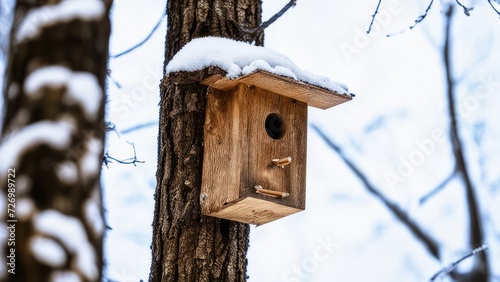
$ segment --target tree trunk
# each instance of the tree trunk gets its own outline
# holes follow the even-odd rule
[[[104,119],[105,85],[110,27],[108,16],[111,1],[80,1],[77,7],[68,1],[31,1],[23,0],[16,3],[11,39],[7,78],[4,93],[5,109],[2,129],[0,175],[3,198],[8,205],[1,213],[2,219],[1,224],[7,223],[8,240],[0,261],[9,271],[0,273],[0,279],[8,281],[51,281],[55,280],[100,281],[103,263],[102,252],[102,240],[105,229],[101,201],[100,178],[105,130]]]
[[[208,68],[202,71],[173,73],[165,77],[161,84],[160,120],[159,129],[159,146],[155,213],[153,225],[152,258],[150,281],[246,281],[246,273],[249,225],[210,217],[202,216],[199,200],[200,194],[203,151],[203,130],[205,114],[205,97],[207,88],[198,83],[213,74],[224,74],[219,68]],[[252,39],[252,34],[242,31],[257,27],[261,22],[261,0],[239,0],[235,1],[209,0],[183,1],[173,0],[167,3],[168,23],[166,46],[165,65],[188,42],[195,38],[207,36],[219,36],[262,44],[262,36]]]

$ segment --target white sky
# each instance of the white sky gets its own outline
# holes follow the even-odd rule
[[[401,161],[419,148],[415,142],[432,138],[434,131],[447,132],[442,65],[438,50],[441,43],[442,28],[440,6],[437,2],[426,20],[411,31],[389,38],[384,34],[397,32],[409,26],[425,7],[410,1],[384,1],[370,36],[361,38],[377,3],[311,0],[301,2],[266,30],[265,45],[286,55],[301,68],[345,83],[357,96],[353,101],[326,111],[310,109],[309,122],[318,125],[340,144],[383,192],[397,202],[447,245],[443,264],[449,263],[467,250],[462,243],[466,240],[463,220],[466,216],[462,203],[462,187],[455,182],[425,207],[417,205],[419,197],[436,185],[452,170],[448,141],[438,140],[431,154],[401,183],[391,189],[383,176],[386,171],[396,172]],[[441,267],[441,263],[431,258],[405,227],[401,226],[379,202],[369,195],[334,152],[327,148],[314,131],[309,130],[308,146],[307,199],[306,211],[257,228],[252,228],[248,272],[251,281],[425,281]],[[105,174],[109,224],[114,228],[108,235],[109,274],[147,279],[149,270],[151,221],[153,201],[157,127],[151,127],[115,140],[108,149],[130,156],[130,148],[123,139],[135,142],[139,157],[147,162],[135,168],[112,166]],[[470,72],[466,83],[473,90],[481,77],[496,75],[494,66],[500,57],[498,45],[498,17],[484,5],[478,5],[469,18],[458,12],[455,39],[460,45],[455,52],[457,75],[471,68],[471,64],[489,50],[488,58]],[[130,55],[110,62],[114,77],[125,86],[123,92],[132,93],[134,87],[148,88],[150,78],[157,77],[163,61],[164,31],[159,31],[150,42]],[[111,48],[112,53],[120,51],[142,39],[158,18],[164,1],[151,1],[146,5],[124,5],[116,0],[114,12],[115,18]],[[123,108],[118,119],[110,112],[110,118],[121,128],[157,119],[158,92],[157,88],[143,98],[139,94],[129,114]],[[488,109],[500,101],[492,95],[487,101],[481,100],[479,108],[472,110],[470,118],[477,120],[487,118]],[[264,1],[264,21],[289,1]],[[347,43],[358,49],[356,53],[347,58],[340,47]],[[325,253],[319,250],[326,243],[335,245],[334,251]],[[110,84],[111,99],[119,99],[115,88]],[[470,149],[472,158],[476,158],[478,149]],[[126,214],[118,207],[127,205]],[[498,127],[491,130],[498,135]]]
[[[412,236],[378,201],[371,196],[334,152],[329,149],[312,129],[308,134],[307,207],[303,212],[251,230],[248,274],[253,281],[426,281],[440,268],[470,251],[464,245],[466,217],[463,202],[463,188],[457,179],[425,206],[420,206],[418,200],[447,176],[452,168],[449,142],[432,139],[435,131],[448,132],[443,80],[444,76],[439,51],[442,33],[440,2],[436,1],[427,19],[413,30],[390,38],[383,35],[406,29],[423,12],[425,4],[412,0],[385,0],[370,36],[363,36],[378,1],[342,1],[310,0],[302,1],[266,30],[265,46],[284,54],[301,68],[347,84],[350,91],[357,94],[354,100],[326,111],[310,109],[309,122],[321,128],[346,151],[382,192],[405,209],[445,246],[442,263],[433,259]],[[500,190],[490,183],[500,183],[498,170],[499,148],[498,108],[500,104],[500,72],[497,65],[500,60],[500,20],[483,0],[468,18],[457,8],[454,36],[455,76],[465,78],[458,88],[459,94],[457,101],[462,109],[461,134],[467,142],[467,156],[483,206],[482,212],[489,215],[491,222],[500,222],[499,200]],[[103,180],[108,225],[113,229],[106,234],[107,276],[120,281],[147,280],[150,266],[151,223],[153,214],[157,147],[157,125],[126,134],[109,133],[107,148],[111,156],[120,159],[131,157],[134,151],[126,141],[135,143],[138,158],[147,162],[136,167],[116,164],[104,169]],[[165,28],[165,19],[162,26],[145,45],[130,54],[109,61],[113,78],[123,86],[119,89],[109,81],[108,119],[121,131],[137,124],[158,121],[159,83],[162,76]],[[115,0],[113,5],[113,29],[110,46],[111,54],[119,53],[142,40],[161,17],[165,4],[163,0],[131,1]],[[391,187],[383,176],[388,172],[397,172],[399,166],[420,150],[419,144],[426,140],[433,140],[434,148],[402,181]],[[499,236],[500,227],[497,223],[495,232],[488,224],[489,253],[494,265],[500,265]],[[265,0],[263,19],[267,19],[288,2]],[[485,132],[479,145],[474,142],[473,129],[485,123]],[[347,57],[341,48],[348,43],[358,52]]]

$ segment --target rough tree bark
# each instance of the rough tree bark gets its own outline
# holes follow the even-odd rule
[[[105,226],[102,214],[100,179],[105,129],[104,119],[105,85],[110,27],[108,16],[111,0],[99,1],[81,1],[76,6],[66,1],[17,1],[10,41],[10,52],[4,96],[5,103],[1,145],[0,183],[3,201],[9,204],[1,213],[3,230],[6,222],[9,227],[9,239],[3,247],[2,265],[7,255],[7,270],[14,269],[9,273],[0,274],[7,281],[53,281],[57,280],[86,281],[100,281],[102,274],[102,242]]]
[[[217,73],[222,74],[220,69],[209,68],[202,71],[187,73],[173,73],[165,77],[160,86],[161,91],[159,135],[159,145],[155,212],[153,225],[152,258],[150,281],[246,281],[246,254],[248,246],[249,225],[210,217],[201,216],[199,203],[203,148],[203,129],[205,114],[205,97],[207,88],[199,84],[202,79]],[[204,0],[186,1],[172,0],[167,3],[168,23],[166,46],[165,65],[191,39],[207,36],[220,36],[250,42],[262,43],[262,35],[257,38],[244,31],[257,28],[261,22],[261,0],[236,0],[232,1],[214,0]]]

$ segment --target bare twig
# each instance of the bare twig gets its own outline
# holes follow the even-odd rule
[[[442,190],[449,182],[451,180],[456,176],[456,168],[455,168],[452,173],[449,174],[447,178],[442,181],[438,186],[431,191],[425,195],[420,199],[419,204],[421,205],[425,204],[428,200]]]
[[[156,121],[150,121],[152,122],[148,122],[140,124],[134,126],[120,131],[121,134],[124,134],[132,132],[136,130],[137,130],[148,127],[158,125],[158,122]]]
[[[494,11],[500,16],[500,12],[493,4],[491,0],[488,0],[488,2]]]
[[[488,249],[488,245],[485,244],[475,249],[471,252],[458,260],[445,267],[439,271],[430,278],[430,281],[434,281],[438,278],[446,275],[453,271],[458,265],[459,264],[466,259],[484,251]]]
[[[158,28],[163,20],[166,16],[166,8],[164,12],[164,13],[148,35],[147,35],[145,39],[135,45],[124,51],[114,55],[111,55],[108,57],[113,58],[117,58],[122,56],[136,49],[141,46],[149,40],[154,33]]]
[[[286,4],[283,8],[268,20],[263,23],[257,28],[257,32],[259,33],[276,21],[279,18],[292,7],[296,5],[296,1],[298,0],[291,0],[290,2]]]
[[[414,22],[414,24],[409,27],[410,30],[414,28],[414,27],[425,19],[428,14],[428,13],[431,8],[434,1],[435,0],[431,0],[429,4],[424,13],[417,18]],[[385,35],[387,36],[385,37],[390,37],[404,33],[406,30],[404,29],[400,31],[395,33]]]
[[[373,15],[372,14],[372,18],[369,26],[367,31],[366,32],[368,35],[370,32],[375,19],[376,15],[378,14],[379,8],[381,4],[382,0],[379,0],[377,6]]]
[[[361,170],[360,168],[356,166],[352,160],[348,158],[346,154],[342,150],[342,149],[323,133],[316,125],[312,125],[312,129],[318,133],[318,134],[328,146],[336,152],[344,162],[360,180],[364,185],[365,188],[385,205],[390,212],[404,225],[411,231],[418,240],[420,240],[433,257],[439,259],[439,250],[438,245],[434,239],[424,232],[422,228],[415,222],[402,210],[395,204],[391,202],[381,194],[375,186]]]
[[[113,162],[111,161],[115,161],[121,164],[132,164],[136,167],[136,163],[145,163],[145,161],[141,161],[137,159],[135,146],[134,143],[129,142],[127,141],[133,148],[134,155],[133,157],[121,160],[112,157],[106,152],[103,157],[103,162],[108,168],[108,164],[111,163]]]
[[[470,10],[471,12],[474,8],[473,7],[469,8],[468,8],[462,4],[459,0],[456,0],[456,2],[459,6],[463,8],[464,12],[464,13],[466,16],[470,16]]]
[[[106,130],[106,132],[111,131],[116,131],[116,125],[114,123],[110,122],[105,122]]]
[[[246,33],[251,40],[252,41],[256,40],[262,33],[268,27],[278,19],[292,7],[296,5],[297,0],[290,0],[281,10],[274,15],[268,20],[264,22],[259,26],[255,28],[248,28],[239,26],[240,30]]]
[[[413,25],[409,27],[409,29],[413,29],[416,25],[424,20],[428,14],[428,13],[431,8],[434,1],[435,0],[431,0],[429,4],[424,13],[425,14],[420,15],[415,21]]]
[[[111,71],[109,68],[107,72],[107,77],[113,82],[118,89],[121,89],[122,87],[122,85],[111,76]]]

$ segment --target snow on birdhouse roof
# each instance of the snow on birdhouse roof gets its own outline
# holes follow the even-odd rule
[[[172,59],[166,67],[166,72],[170,73],[182,71],[195,71],[203,69],[210,66],[215,66],[219,67],[227,72],[226,78],[230,79],[234,79],[262,70],[275,74],[327,89],[345,95],[350,96],[347,86],[341,83],[333,81],[327,77],[317,75],[301,69],[286,56],[269,48],[255,46],[245,43],[225,38],[215,37],[206,37],[192,40],[181,49]]]

